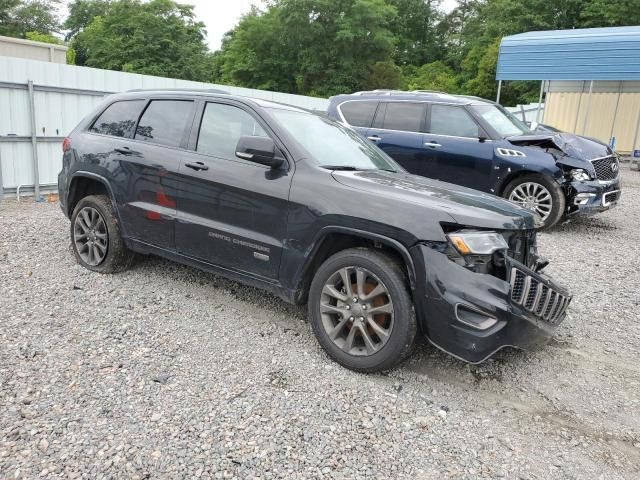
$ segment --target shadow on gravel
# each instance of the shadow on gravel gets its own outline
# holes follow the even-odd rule
[[[585,216],[576,216],[547,230],[546,233],[562,232],[563,233],[575,233],[587,229],[594,229],[608,231],[614,231],[619,229],[618,225],[612,223],[610,219],[598,217],[598,216],[593,217]]]

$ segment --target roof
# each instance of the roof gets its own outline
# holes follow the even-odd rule
[[[172,89],[133,89],[123,93],[115,94],[119,97],[127,96],[144,97],[159,95],[164,96],[169,95],[173,97],[185,97],[202,96],[216,98],[229,98],[242,101],[245,103],[252,103],[261,107],[268,108],[281,109],[308,113],[312,113],[310,110],[288,104],[251,97],[240,95],[235,95],[221,89],[181,89],[176,88]]]
[[[394,90],[375,90],[358,92],[352,94],[344,94],[335,96],[330,99],[332,103],[342,102],[352,100],[370,100],[395,101],[427,101],[437,103],[457,104],[464,105],[480,103],[493,103],[489,101],[478,97],[448,94],[441,92],[413,91],[414,92]]]
[[[640,80],[640,26],[544,31],[535,31],[505,37],[501,40],[496,75],[496,80]]]

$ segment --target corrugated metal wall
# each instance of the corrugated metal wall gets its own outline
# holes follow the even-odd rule
[[[580,82],[572,81],[550,81],[546,97],[544,118],[543,122],[565,131],[596,138],[608,144],[612,136],[616,138],[616,150],[620,152],[630,152],[634,147],[634,141],[640,116],[640,81],[630,81],[618,82],[610,81],[594,82],[592,92],[589,101],[589,81]]]
[[[27,85],[30,80],[34,85],[34,103],[40,185],[55,184],[61,165],[61,141],[74,128],[76,124],[98,104],[106,94],[142,88],[194,88],[199,89],[220,88],[235,94],[280,102],[311,109],[326,110],[328,103],[326,99],[221,85],[203,83],[58,64],[8,57],[0,57],[0,184],[6,192],[11,192],[23,185],[27,191],[33,188],[34,178],[30,105]]]

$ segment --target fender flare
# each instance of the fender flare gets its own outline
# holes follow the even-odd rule
[[[72,192],[72,186],[75,180],[82,178],[92,179],[104,185],[112,202],[123,237],[127,236],[124,224],[122,222],[119,207],[118,209],[116,198],[112,188],[106,178],[101,175],[92,172],[80,170],[73,173],[70,179],[65,202],[67,206],[68,216],[70,219],[73,213],[69,207],[69,197]]]
[[[358,237],[380,242],[396,250],[401,256],[407,267],[410,286],[413,291],[415,289],[416,281],[416,271],[414,261],[407,247],[398,241],[387,236],[372,232],[349,227],[339,226],[325,226],[319,230],[305,255],[306,260],[301,269],[296,284],[300,287],[302,283],[305,273],[313,261],[320,247],[327,236],[332,233],[339,233]]]

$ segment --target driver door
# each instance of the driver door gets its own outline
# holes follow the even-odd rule
[[[487,134],[463,106],[432,103],[430,108],[427,132],[423,136],[423,157],[431,177],[447,182],[492,193],[489,189],[492,183],[494,148],[493,142],[487,138]]]
[[[180,188],[177,201],[176,248],[181,253],[232,270],[277,280],[287,224],[288,195],[293,171],[286,166],[276,170],[235,156],[237,142],[241,136],[269,136],[261,120],[244,106],[221,102],[203,102],[191,141],[192,150],[183,157],[179,170]]]

